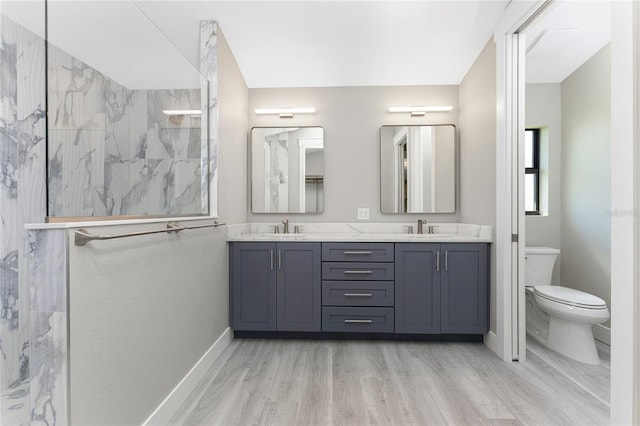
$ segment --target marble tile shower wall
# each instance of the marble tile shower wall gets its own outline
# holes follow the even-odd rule
[[[269,158],[269,177],[265,183],[266,187],[265,192],[268,199],[265,211],[272,212],[281,212],[296,211],[297,206],[289,206],[289,150],[288,152],[289,142],[287,136],[282,134],[276,134],[265,137],[265,144],[268,148],[266,154]]]
[[[54,230],[31,230],[27,231],[30,293],[29,301],[30,333],[29,351],[30,359],[29,399],[31,424],[62,425],[69,425],[68,374],[68,359],[69,351],[67,291],[68,275],[67,244],[67,233],[64,228]]]
[[[142,90],[130,90],[56,47],[49,45],[48,58],[49,100],[49,211],[51,216],[98,216],[199,214],[207,212],[202,200],[201,161],[202,145],[200,117],[175,117],[173,121],[161,110],[170,109],[201,109],[200,89]]]
[[[204,104],[208,105],[208,128],[206,133],[202,135],[203,140],[209,143],[202,143],[202,160],[203,168],[208,167],[208,174],[202,173],[202,200],[208,200],[209,204],[208,209],[210,216],[218,216],[218,181],[219,177],[218,168],[218,103],[217,99],[218,87],[218,21],[200,21],[200,73],[208,81],[208,91],[202,90],[201,95]],[[208,210],[203,203],[203,211]]]
[[[2,15],[0,25],[0,253],[0,424],[19,424],[28,423],[29,409],[29,301],[28,281],[22,273],[26,261],[24,224],[42,222],[46,214],[45,177],[45,55],[44,40]]]
[[[60,266],[65,264],[63,243],[65,233],[58,230],[30,231],[28,238],[24,228],[25,223],[42,223],[47,214],[46,137],[45,46],[44,40],[4,16],[0,17],[0,424],[68,424],[68,395],[66,385],[68,355],[65,351],[68,312],[62,295],[68,280]],[[101,78],[86,67],[70,67],[67,82],[78,90],[64,91],[63,103],[55,118],[60,121],[51,129],[72,142],[68,147],[77,160],[75,166],[82,171],[62,167],[62,156],[54,157],[58,164],[52,164],[59,189],[65,189],[65,185],[90,194],[95,203],[86,208],[121,214],[128,208],[132,215],[147,212],[142,203],[157,201],[155,207],[168,205],[157,200],[177,199],[172,208],[205,212],[209,208],[211,215],[217,215],[217,23],[209,21],[201,24],[201,69],[208,80],[209,90],[201,90],[202,99],[209,100],[209,128],[198,136],[193,132],[159,124],[159,108],[148,110],[148,104],[160,105],[158,99],[192,99],[198,96],[190,92],[146,93],[129,91],[112,81],[102,80],[103,87],[109,87],[103,94],[90,93]],[[154,184],[163,180],[174,183],[173,194],[168,195],[150,191]],[[142,136],[132,149],[128,143],[132,133]],[[131,119],[134,114],[146,115],[147,122]],[[120,189],[125,182],[138,184],[128,190]],[[128,161],[134,165],[133,171],[122,164]],[[108,190],[94,184],[102,181]],[[199,172],[200,168],[209,170],[209,174]],[[197,201],[192,204],[192,194],[196,194]],[[101,124],[105,125],[103,131],[95,128]],[[91,141],[94,148],[85,149]],[[76,187],[73,182],[83,182]]]

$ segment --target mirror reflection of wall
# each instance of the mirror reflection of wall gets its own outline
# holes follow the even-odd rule
[[[267,128],[256,127],[251,130],[252,191],[252,212],[257,213],[318,213],[324,210],[324,150],[323,129],[318,127]]]
[[[439,125],[435,126],[383,126],[380,131],[381,185],[381,212],[386,213],[447,213],[455,211],[455,127],[451,125]]]

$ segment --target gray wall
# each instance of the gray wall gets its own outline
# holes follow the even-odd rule
[[[219,116],[219,145],[218,149],[219,157],[219,210],[220,218],[228,224],[247,223],[248,199],[247,165],[248,161],[247,147],[248,111],[248,89],[240,70],[222,32],[218,26],[218,72],[219,77],[218,94]]]
[[[459,90],[460,184],[460,222],[473,223],[496,226],[496,72],[496,53],[494,41],[490,40],[476,60],[461,83]],[[496,306],[495,253],[495,243],[491,247],[491,267],[490,290],[491,297],[490,310],[490,330],[495,331]]]
[[[591,293],[605,300],[610,308],[611,280],[611,219],[610,215],[611,183],[610,153],[611,139],[611,103],[610,44],[590,59],[562,83],[562,230],[561,259],[562,281],[564,285]],[[603,325],[609,326],[609,321]]]
[[[325,132],[324,137],[325,149],[324,212],[320,214],[304,215],[292,215],[291,221],[302,222],[355,222],[357,207],[368,207],[370,211],[370,222],[410,221],[426,215],[420,214],[393,215],[380,213],[380,176],[379,129],[383,125],[424,124],[458,124],[458,86],[399,86],[395,87],[288,88],[268,89],[249,89],[249,127],[308,126],[322,126]],[[297,115],[292,119],[281,119],[277,116],[259,116],[254,113],[255,108],[286,107],[292,106],[313,106],[318,111],[314,114]],[[407,114],[388,113],[389,106],[405,106],[410,105],[453,105],[453,111],[446,113],[431,113],[421,117],[411,117]],[[256,214],[248,213],[248,222],[279,222],[284,214]],[[439,222],[458,222],[459,213],[449,214],[428,214],[429,221]]]
[[[543,246],[561,249],[561,236],[562,152],[561,134],[562,129],[561,84],[526,84],[525,127],[530,128],[541,128],[541,154],[540,161],[541,177],[542,187],[547,187],[546,196],[541,187],[541,199],[546,199],[543,210],[546,210],[540,215],[527,215],[525,221],[525,237],[527,246]],[[561,261],[556,261],[553,277],[553,282],[556,286],[561,283]]]
[[[71,325],[71,385],[72,417],[74,424],[141,424],[228,327],[228,262],[225,229],[221,228],[185,231],[176,236],[161,234],[138,240],[125,239],[89,247],[70,246],[71,302],[73,309]],[[247,88],[224,37],[218,28],[219,175],[219,211],[221,220],[229,224],[246,222],[247,154],[246,132],[247,126]],[[116,233],[122,230],[109,228],[103,232]],[[145,227],[138,224],[135,231]]]
[[[162,234],[100,242],[81,247],[69,244],[70,375],[71,417],[73,424],[83,425],[102,424],[134,425],[142,423],[189,371],[228,325],[228,294],[226,276],[226,246],[224,242],[224,228],[206,228],[198,231],[183,231],[177,235]],[[140,225],[92,229],[97,233],[116,233],[144,229]],[[145,227],[156,229],[159,224]]]

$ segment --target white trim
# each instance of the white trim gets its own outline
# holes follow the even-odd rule
[[[495,234],[496,260],[496,289],[495,324],[492,324],[492,333],[484,338],[487,346],[506,361],[525,357],[523,314],[523,296],[524,289],[518,288],[518,258],[523,257],[522,248],[512,242],[512,233],[517,233],[521,239],[525,236],[520,234],[524,227],[518,225],[518,197],[514,197],[514,185],[518,185],[518,179],[514,171],[517,154],[514,150],[512,141],[518,139],[518,76],[517,59],[514,55],[518,48],[514,44],[514,34],[530,20],[552,3],[550,0],[534,0],[530,1],[512,1],[506,8],[495,27],[494,38],[496,45],[496,209],[496,230]]]
[[[511,63],[509,59],[510,51],[508,44],[510,37],[504,35],[496,36],[496,116],[496,220],[495,239],[496,255],[495,288],[496,292],[495,321],[489,334],[485,340],[486,345],[505,361],[511,361],[511,292],[511,261],[510,257],[511,235],[511,185],[510,181],[511,171],[510,148],[507,142],[511,126],[510,118],[507,114],[510,110],[507,103],[510,96],[511,84],[507,70],[507,63]]]
[[[610,346],[611,344],[611,329],[601,324],[596,324],[592,326],[592,331],[595,339],[604,343]]]
[[[546,3],[550,3],[553,0],[537,0],[517,1],[511,1],[505,9],[495,27],[494,32],[495,40],[505,35],[513,34],[515,32],[531,18],[537,14],[544,7]]]
[[[637,149],[640,136],[640,6],[636,1],[632,6],[633,17],[631,30],[633,38],[633,56],[632,60],[633,66],[632,74],[633,90],[633,146],[637,148],[634,154],[633,177],[634,187],[634,212],[640,211],[640,185],[636,185],[640,177],[640,150]],[[640,312],[640,291],[638,291],[638,285],[640,281],[640,268],[636,267],[633,273],[635,294],[632,303],[634,329],[632,335],[634,342],[632,357],[634,361],[634,375],[632,391],[634,395],[632,399],[632,422],[636,424],[640,423],[640,367],[637,360],[640,356]],[[637,258],[640,248],[640,226],[637,213],[634,217],[634,257]]]
[[[502,348],[503,343],[501,338],[500,340],[494,331],[490,331],[484,335],[483,343],[499,356],[501,352],[497,352]],[[510,360],[502,358],[506,361],[510,361]]]
[[[127,225],[149,224],[171,222],[180,222],[204,220],[217,220],[218,218],[211,216],[167,216],[163,217],[156,217],[141,219],[101,220],[76,221],[25,224],[23,229],[30,230],[57,229],[66,229],[96,227],[116,226]]]
[[[634,128],[637,124],[637,107],[634,103],[635,75],[638,66],[634,62],[634,44],[639,43],[634,38],[634,26],[633,1],[611,2],[612,22],[611,33],[611,211],[611,319],[611,424],[637,424],[635,404],[638,398],[635,382],[638,366],[638,359],[636,353],[638,336],[636,283],[637,253],[637,224],[638,212],[635,200],[637,188],[635,181],[637,170],[634,158],[637,153],[634,138]]]
[[[306,209],[306,147],[303,139],[299,139],[298,142],[298,213],[305,213]]]
[[[180,382],[169,394],[143,424],[143,426],[160,425],[166,425],[175,414],[187,398],[196,387],[207,372],[212,366],[232,340],[231,328],[227,328]]]

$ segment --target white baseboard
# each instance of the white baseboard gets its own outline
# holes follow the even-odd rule
[[[611,329],[601,324],[596,324],[592,326],[593,335],[595,339],[600,341],[610,346],[611,344]]]
[[[498,338],[497,333],[490,331],[484,335],[483,341],[485,345],[499,357],[504,361],[512,362],[511,354],[507,352],[506,348],[504,346],[504,341]]]
[[[227,328],[191,369],[187,374],[162,402],[151,415],[143,424],[143,426],[162,425],[166,425],[174,415],[195,388],[223,351],[232,342],[232,334],[230,328]]]

